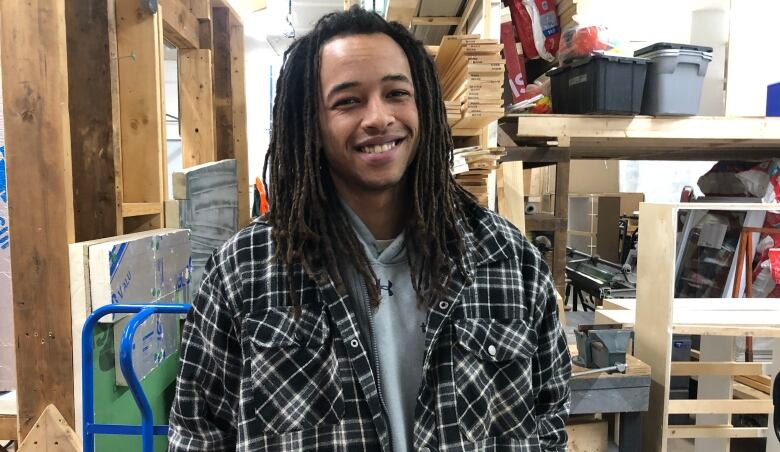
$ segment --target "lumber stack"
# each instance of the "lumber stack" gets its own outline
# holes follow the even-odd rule
[[[444,101],[446,112],[447,117],[448,125],[452,127],[453,126],[462,119],[461,105],[460,101]]]
[[[455,128],[474,129],[484,127],[504,115],[503,100],[503,83],[505,75],[505,62],[501,55],[502,46],[497,40],[482,39],[477,35],[454,35],[443,38],[435,61],[448,113],[448,121],[456,117],[454,108],[459,106],[461,118],[451,126]]]
[[[477,198],[480,204],[487,208],[488,205],[488,177],[490,173],[498,168],[498,161],[505,153],[504,148],[483,148],[479,146],[454,149],[454,159],[452,172],[455,176],[457,182],[465,189]]]

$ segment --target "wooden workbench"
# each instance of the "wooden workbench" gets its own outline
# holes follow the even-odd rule
[[[640,450],[641,440],[641,430],[640,413],[648,409],[650,386],[650,368],[647,364],[632,356],[626,355],[628,368],[625,374],[611,374],[601,373],[575,377],[570,380],[571,400],[570,414],[615,413],[620,413],[619,432],[620,444],[618,449],[622,452],[635,452]],[[578,354],[576,346],[570,344],[569,348],[573,358]],[[588,370],[572,364],[572,373]]]

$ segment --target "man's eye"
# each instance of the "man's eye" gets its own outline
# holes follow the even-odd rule
[[[390,92],[388,96],[391,97],[406,97],[410,96],[410,92],[403,90],[395,90]]]
[[[345,99],[341,99],[337,100],[334,104],[334,108],[335,107],[347,106],[359,103],[357,98],[343,98]]]

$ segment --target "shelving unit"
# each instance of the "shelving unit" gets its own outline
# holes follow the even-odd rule
[[[552,231],[556,234],[555,243],[566,243],[566,232],[568,220],[568,179],[570,159],[677,160],[683,161],[710,160],[735,160],[760,161],[780,155],[780,118],[748,117],[676,117],[521,114],[506,116],[499,121],[498,144],[506,148],[507,154],[501,162],[522,160],[526,168],[548,165],[555,165],[559,172],[556,178],[555,216],[530,216],[526,218],[526,231]],[[552,267],[557,287],[565,280],[565,245],[554,251]]]

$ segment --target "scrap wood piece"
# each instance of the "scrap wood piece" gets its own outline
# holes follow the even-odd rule
[[[54,405],[50,404],[44,410],[25,439],[19,446],[18,452],[81,452],[82,448],[81,443],[77,435],[64,419],[62,415]]]

